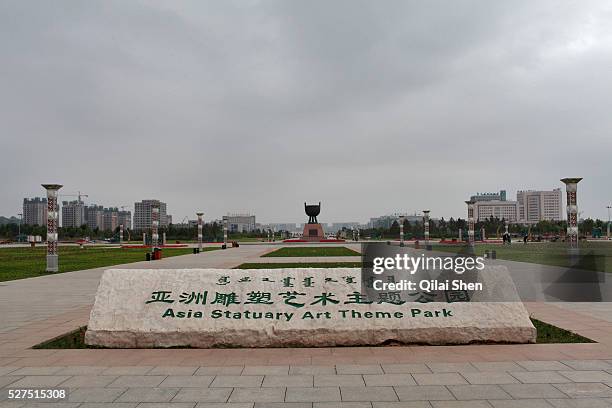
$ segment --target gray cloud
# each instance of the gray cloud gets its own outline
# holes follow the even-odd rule
[[[42,195],[41,182],[63,182],[66,192],[86,191],[90,201],[110,205],[132,205],[135,200],[154,197],[164,200],[177,220],[200,209],[213,218],[234,210],[254,211],[261,221],[304,221],[302,202],[323,200],[322,221],[361,220],[393,210],[432,209],[432,215],[464,216],[463,200],[473,192],[507,188],[512,196],[517,189],[560,187],[560,177],[582,176],[580,204],[586,215],[606,218],[605,207],[612,199],[605,186],[609,184],[612,119],[608,112],[612,101],[612,8],[608,2],[369,1],[133,2],[41,2],[5,1],[0,4],[0,129],[2,142],[0,214],[17,214],[23,196]]]

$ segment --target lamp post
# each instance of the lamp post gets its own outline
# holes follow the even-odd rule
[[[155,249],[158,247],[159,234],[158,236],[159,220],[159,208],[156,204],[152,207],[151,222],[151,228],[152,248]]]
[[[468,214],[467,218],[468,224],[468,248],[470,253],[474,253],[474,229],[475,225],[474,212],[474,207],[475,201],[471,200],[464,202],[467,204]]]
[[[509,232],[509,221],[507,220],[505,220],[505,226],[504,224],[505,229],[504,238],[504,243],[508,242],[506,243],[509,245],[511,245],[511,238]],[[507,238],[507,242],[506,240]]]
[[[202,236],[203,227],[202,222],[203,224],[203,212],[198,212],[196,213],[197,217],[197,228],[198,248],[198,252],[201,252],[203,248],[202,247],[202,242],[203,234]]]
[[[429,246],[430,227],[429,216],[430,210],[423,210],[424,236],[425,241],[426,249],[430,249]]]
[[[46,259],[47,263],[46,272],[58,272],[59,268],[58,255],[58,235],[57,231],[59,218],[58,204],[57,200],[58,196],[58,190],[64,186],[57,184],[43,184],[42,187],[46,188],[47,198],[47,254]]]
[[[567,221],[568,225],[567,228],[568,250],[570,255],[578,255],[578,217],[577,194],[577,185],[583,178],[565,178],[560,180],[566,184],[566,195]]]
[[[123,244],[124,232],[124,226],[125,225],[121,224],[119,226],[119,244],[121,245]]]
[[[400,247],[404,247],[405,246],[404,241],[404,221],[405,217],[404,216],[400,216],[399,218],[399,222],[400,240]]]
[[[18,242],[21,242],[21,227],[23,215],[24,214],[20,213],[18,215],[20,218],[18,226]],[[608,226],[608,230],[609,232],[609,228]],[[609,226],[609,221],[608,224]],[[609,233],[608,234],[609,236]]]
[[[608,211],[608,215],[607,232],[607,238],[609,241],[610,237],[610,221],[611,223],[610,214],[610,210],[612,207],[611,205],[609,205],[606,207]]]
[[[223,216],[223,248],[222,246],[223,249],[227,248],[228,232],[228,218],[227,216]]]

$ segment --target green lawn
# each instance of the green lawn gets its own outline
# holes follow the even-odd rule
[[[360,253],[345,247],[336,247],[332,246],[326,247],[314,247],[299,246],[295,247],[283,247],[270,253],[263,255],[263,257],[302,257],[337,256],[360,256]]]
[[[59,247],[59,264],[60,272],[66,272],[128,263],[140,261],[144,261],[147,249],[139,248],[87,247],[82,249],[77,247]],[[46,269],[46,247],[41,246],[34,248],[0,248],[0,281],[6,281],[47,275]],[[168,257],[192,253],[193,248],[164,248],[162,257]],[[204,251],[220,249],[216,247],[205,247]]]
[[[235,269],[268,269],[291,268],[361,268],[362,265],[361,262],[322,262],[300,263],[244,263],[236,267]]]
[[[533,318],[530,319],[537,331],[537,336],[536,343],[594,343],[594,341],[573,332],[546,323]]]
[[[499,259],[566,267],[570,267],[570,260],[567,254],[567,245],[564,243],[531,243],[525,244],[516,242],[509,245],[482,244],[476,243],[475,250],[477,255],[482,256],[486,249],[490,251],[495,250]],[[582,257],[577,268],[588,270],[593,270],[605,272],[612,272],[612,242],[580,242],[580,249]],[[434,244],[432,249],[443,251],[462,253],[466,250],[467,246],[453,245]]]

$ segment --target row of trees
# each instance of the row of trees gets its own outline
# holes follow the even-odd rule
[[[553,235],[564,236],[567,226],[566,221],[541,221],[531,226],[516,224],[509,224],[509,233],[516,235]],[[119,233],[119,227],[112,231],[102,231],[97,228],[91,229],[86,225],[79,227],[59,227],[59,238],[63,240],[70,240],[88,237],[92,239],[118,239]],[[457,238],[460,228],[467,235],[467,220],[460,218],[455,219],[451,217],[447,221],[443,218],[436,221],[430,221],[430,237],[435,238]],[[17,240],[20,230],[23,241],[27,235],[39,235],[46,239],[46,226],[20,225],[12,223],[0,226],[0,235],[1,239]],[[195,240],[197,236],[197,226],[179,227],[171,224],[167,227],[160,228],[160,237],[165,231],[167,240],[178,241]],[[499,237],[505,232],[505,219],[491,218],[476,223],[475,228],[478,237],[483,226],[487,237]],[[396,239],[399,235],[399,223],[395,220],[390,228],[372,228],[359,230],[361,237],[370,237],[378,239]],[[607,223],[598,219],[594,220],[589,218],[579,222],[579,230],[582,235],[589,236],[599,231],[605,233]],[[215,222],[203,224],[203,241],[222,241],[223,237],[222,225]],[[421,240],[424,236],[423,222],[409,222],[405,220],[404,225],[405,239],[417,238]],[[257,230],[246,233],[229,233],[229,240],[237,240],[248,238],[265,239],[268,235],[267,230]],[[141,240],[143,231],[149,235],[151,231],[124,230],[124,240]],[[282,237],[282,232],[276,232],[276,238]],[[351,231],[345,231],[348,237],[352,236]]]
[[[80,227],[60,227],[58,230],[60,240],[74,240],[87,237],[91,239],[118,239],[119,235],[119,230],[118,226],[115,230],[101,230],[98,228],[93,229],[84,224]],[[46,226],[28,225],[13,223],[0,225],[0,238],[7,240],[18,240],[21,232],[21,240],[25,242],[27,235],[42,236],[44,241],[46,238]],[[159,232],[160,236],[165,232],[167,240],[180,241],[193,240],[197,239],[197,226],[184,227],[180,227],[170,224],[169,226],[160,228]],[[222,224],[214,223],[203,223],[203,241],[223,241],[223,235]],[[245,238],[263,238],[267,237],[267,231],[257,230],[247,233],[229,233],[229,240],[235,240]],[[145,232],[150,237],[150,230],[143,231],[126,229],[124,232],[124,240],[142,240],[142,233]]]
[[[567,227],[566,221],[541,221],[534,225],[509,224],[509,230],[510,234],[522,236],[529,235],[548,235],[561,236],[565,235]],[[461,228],[464,237],[467,233],[467,220],[460,218],[455,219],[451,217],[448,221],[443,218],[436,221],[430,220],[430,238],[457,238]],[[487,237],[500,237],[505,231],[505,220],[492,217],[475,223],[475,230],[478,237],[483,227]],[[398,239],[400,229],[398,221],[394,221],[390,228],[379,228],[361,229],[360,234],[365,237],[367,236],[380,239]],[[579,230],[581,235],[590,236],[606,229],[607,223],[601,220],[588,218],[579,222]],[[404,235],[406,239],[424,239],[424,226],[422,222],[411,222],[404,220]]]
[[[197,239],[197,226],[183,227],[185,226],[178,227],[171,223],[169,226],[160,228],[160,235],[165,232],[167,240],[173,240],[180,241],[193,240]],[[222,224],[214,222],[212,223],[204,223],[202,233],[204,242],[219,242],[223,240],[223,229]],[[228,239],[233,240],[237,240],[245,238],[265,238],[268,232],[258,229],[250,232],[238,232],[228,233]],[[145,232],[149,235],[151,231],[136,231],[133,233],[137,235],[136,239],[142,237],[142,233]]]

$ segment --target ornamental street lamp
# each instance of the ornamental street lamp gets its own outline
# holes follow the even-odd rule
[[[430,224],[429,220],[429,216],[430,210],[423,210],[423,214],[424,214],[423,218],[424,228],[424,235],[426,247],[426,249],[429,249]]]
[[[610,221],[611,223],[610,216],[610,210],[612,207],[612,206],[609,205],[606,207],[608,211],[608,215],[607,232],[607,238],[609,241],[610,237]]]
[[[567,229],[568,251],[570,255],[574,255],[578,254],[578,217],[577,194],[577,185],[583,178],[565,178],[560,180],[566,184],[566,196],[567,201],[566,205],[567,211]]]
[[[152,207],[151,220],[152,248],[157,249],[158,247],[159,235],[158,236],[159,222],[159,212],[160,214],[159,208],[156,204]]]
[[[399,222],[400,240],[400,247],[404,247],[404,222],[405,218],[404,216],[400,216],[399,218]]]
[[[227,248],[228,232],[228,216],[223,216],[222,221],[223,219],[223,247],[224,249]]]
[[[46,259],[47,263],[46,272],[59,272],[58,251],[58,235],[57,231],[59,218],[58,204],[57,200],[58,196],[58,190],[64,186],[57,184],[41,184],[46,189],[47,197],[47,254]]]
[[[203,234],[202,236],[203,227],[202,222],[203,224],[203,212],[198,212],[196,213],[197,217],[197,229],[198,247],[198,251],[201,252],[203,248],[202,247],[202,242]]]
[[[474,229],[475,225],[474,212],[474,207],[475,201],[471,200],[464,202],[467,204],[468,214],[467,218],[468,224],[468,245],[470,253],[474,253]]]
[[[20,213],[17,215],[20,217],[18,227],[18,242],[21,242],[21,227],[23,215],[24,214]],[[609,226],[609,221],[608,224]],[[609,232],[609,229],[608,230]],[[609,236],[609,233],[608,234]]]

